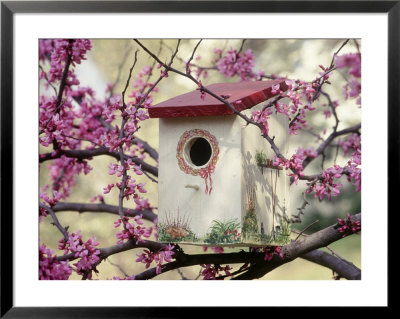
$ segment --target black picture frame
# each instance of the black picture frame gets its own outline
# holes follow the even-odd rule
[[[388,168],[390,172],[388,176],[388,202],[390,207],[396,195],[395,181],[399,178],[398,166],[399,162],[399,126],[400,59],[400,0],[396,1],[1,1],[1,200],[1,243],[1,275],[0,279],[1,293],[1,318],[89,318],[93,317],[102,318],[142,318],[146,317],[155,318],[175,318],[189,315],[188,310],[183,307],[172,307],[168,309],[159,307],[138,307],[134,309],[127,307],[87,307],[83,308],[75,307],[55,308],[45,307],[31,308],[15,307],[13,301],[13,246],[10,240],[13,236],[13,170],[18,168],[13,166],[13,34],[13,21],[15,13],[120,13],[133,12],[140,13],[149,12],[172,13],[223,13],[227,12],[250,13],[260,12],[271,13],[388,13],[388,161]],[[218,310],[214,308],[213,315],[223,314],[227,315],[227,309]]]

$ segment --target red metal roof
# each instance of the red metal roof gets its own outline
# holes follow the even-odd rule
[[[229,107],[207,93],[204,99],[201,99],[201,94],[199,90],[194,91],[174,97],[156,105],[149,107],[149,114],[151,118],[191,117],[200,116],[206,116],[227,115],[235,113]],[[218,83],[205,86],[208,89],[218,95],[230,96],[227,100],[239,111],[250,108],[276,95],[271,93],[272,86],[280,83],[280,90],[286,91],[287,87],[284,79],[277,80],[228,83]],[[242,101],[239,103],[233,103],[237,101]]]

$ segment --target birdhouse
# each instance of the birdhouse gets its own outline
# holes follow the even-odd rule
[[[199,90],[177,96],[149,108],[150,117],[159,119],[158,241],[165,243],[177,243],[207,246],[252,246],[285,245],[289,240],[290,231],[289,200],[289,179],[286,172],[273,164],[274,152],[258,127],[254,125],[249,125],[230,108],[214,97]],[[262,109],[267,103],[262,103],[277,94],[277,87],[284,91],[288,88],[284,80],[263,81],[232,83],[218,83],[206,86],[208,90],[225,99],[238,110],[249,117],[253,111]],[[272,112],[268,120],[269,134],[282,153],[286,155],[288,144],[288,119],[283,114]]]

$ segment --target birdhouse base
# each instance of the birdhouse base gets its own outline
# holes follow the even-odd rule
[[[287,245],[290,241],[290,233],[291,231],[290,224],[283,219],[279,225],[275,226],[275,230],[266,235],[263,230],[259,231],[250,229],[248,221],[249,218],[245,216],[244,220],[241,222],[233,220],[225,222],[214,220],[210,226],[209,231],[204,237],[198,238],[190,229],[190,225],[187,224],[183,225],[169,225],[158,222],[158,241],[161,243],[175,243],[192,245],[205,246],[238,247],[253,247],[280,246]]]

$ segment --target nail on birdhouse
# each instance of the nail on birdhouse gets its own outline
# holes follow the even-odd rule
[[[284,245],[289,241],[290,229],[288,212],[289,196],[289,179],[286,173],[273,164],[274,153],[266,139],[262,138],[260,129],[253,125],[246,125],[245,121],[234,113],[232,109],[214,97],[198,90],[174,97],[149,108],[150,117],[159,119],[158,241],[165,243],[178,243],[208,246],[251,246]],[[285,91],[287,86],[284,80],[229,83],[218,83],[206,86],[208,90],[225,99],[238,110],[249,117],[254,110],[260,110],[265,106],[265,102],[276,94],[271,92],[273,86],[280,85],[280,90]],[[288,146],[288,120],[286,116],[273,112],[268,120],[269,134],[279,148],[282,154],[286,155]]]

